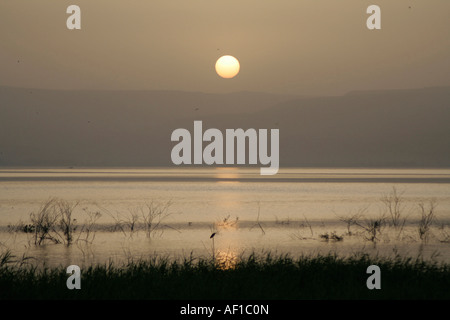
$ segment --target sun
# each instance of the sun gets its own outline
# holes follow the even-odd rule
[[[223,78],[229,79],[234,77],[239,73],[240,69],[240,64],[238,60],[234,57],[230,55],[227,55],[220,57],[217,61],[215,65],[215,69],[218,75],[222,77]]]

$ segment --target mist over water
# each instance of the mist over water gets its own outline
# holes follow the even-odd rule
[[[296,255],[335,252],[345,255],[360,252],[374,254],[419,256],[450,261],[450,169],[305,169],[281,168],[277,176],[261,177],[257,168],[74,168],[17,169],[0,169],[0,242],[3,247],[11,248],[16,255],[26,254],[52,265],[78,264],[142,258],[148,258],[155,254],[176,257],[188,256],[191,252],[196,256],[210,257],[214,249],[215,256],[223,256],[229,259],[244,253],[269,251]],[[49,242],[41,246],[34,246],[30,234],[11,232],[9,227],[20,222],[29,223],[31,212],[36,212],[50,197],[78,203],[73,214],[79,228],[86,220],[86,211],[101,212],[101,217],[96,221],[95,239],[90,246],[54,244]],[[360,213],[360,224],[387,212],[381,198],[392,193],[394,187],[401,196],[402,214],[407,220],[401,231],[388,227],[381,229],[376,244],[367,240],[362,227],[353,224],[350,229],[341,218]],[[162,220],[158,229],[149,236],[138,225],[132,232],[124,222],[147,204],[169,204],[169,215]],[[420,216],[419,203],[427,203],[433,199],[436,204],[436,216],[427,243],[419,239],[417,226]],[[342,240],[324,239],[326,234],[339,236]],[[123,230],[113,229],[119,220],[123,221]],[[213,241],[209,238],[213,232],[218,232]]]

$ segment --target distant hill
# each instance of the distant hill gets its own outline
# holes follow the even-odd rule
[[[354,166],[377,167],[450,167],[450,87],[364,92],[354,92],[341,96],[319,97],[305,97],[246,92],[227,94],[210,94],[195,92],[161,91],[58,91],[0,87],[0,166],[171,166],[170,152],[174,144],[170,140],[171,132],[178,127],[192,130],[194,120],[203,120],[204,128],[280,128],[280,166],[322,166],[337,167]]]

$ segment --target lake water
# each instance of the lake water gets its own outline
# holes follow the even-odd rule
[[[99,263],[151,257],[155,255],[175,258],[189,256],[225,258],[231,260],[242,254],[257,252],[289,253],[293,255],[335,252],[344,256],[360,252],[383,255],[421,256],[450,262],[450,169],[314,169],[282,168],[276,176],[260,176],[257,168],[178,168],[112,168],[0,169],[0,251],[9,248],[16,256],[29,255],[35,262],[56,265]],[[88,217],[87,212],[100,212],[101,216],[92,228],[90,235],[95,237],[91,242],[77,241],[69,246],[48,241],[39,246],[34,245],[32,233],[12,232],[9,226],[30,223],[30,213],[37,213],[42,204],[54,197],[77,204],[73,213],[77,226],[73,237],[79,240],[85,236],[80,232]],[[386,223],[377,233],[376,241],[370,241],[364,228],[370,219],[375,219],[387,212],[381,198],[392,193],[394,187],[401,196],[401,212],[406,221],[404,228],[395,228]],[[427,205],[432,199],[436,205],[435,217],[426,242],[420,239],[418,229],[421,212],[419,202]],[[142,224],[146,208],[151,203],[156,206],[169,204],[167,214],[156,228],[154,219],[152,234],[148,234]],[[348,226],[341,218],[360,213],[357,225]],[[134,230],[130,226],[133,215],[138,218]],[[338,237],[326,241],[325,236],[334,234]]]

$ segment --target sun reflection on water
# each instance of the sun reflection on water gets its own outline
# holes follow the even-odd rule
[[[227,217],[215,223],[215,229],[220,230],[237,230],[238,228],[239,217],[237,217],[234,219],[230,219],[230,215],[227,216]]]
[[[217,250],[215,256],[215,260],[216,264],[219,269],[224,270],[234,269],[238,262],[238,256],[237,252],[229,249],[227,250]]]

